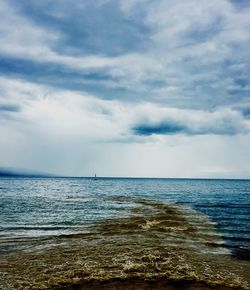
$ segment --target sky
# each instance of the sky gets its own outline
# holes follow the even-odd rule
[[[250,0],[244,0],[95,0],[44,0],[40,1],[26,0],[0,0],[0,163],[2,167],[24,168],[70,176],[97,176],[230,178],[250,178]]]

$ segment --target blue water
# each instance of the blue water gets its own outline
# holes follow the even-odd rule
[[[111,198],[116,196],[137,197],[150,199],[183,206],[187,206],[206,214],[214,221],[219,232],[226,245],[234,254],[243,259],[249,259],[250,247],[250,180],[210,180],[188,179],[137,179],[101,178],[96,180],[88,178],[0,178],[0,250],[1,248],[1,241],[12,240],[22,237],[36,237],[52,235],[58,235],[84,231],[85,226],[92,222],[129,214],[129,209],[133,207],[133,202],[116,200]]]

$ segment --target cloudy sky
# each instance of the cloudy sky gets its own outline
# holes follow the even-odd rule
[[[250,0],[96,0],[40,0],[0,0],[0,131],[1,135],[0,150],[0,166],[25,168],[67,175],[89,176],[96,173],[101,176],[184,177],[250,178]]]

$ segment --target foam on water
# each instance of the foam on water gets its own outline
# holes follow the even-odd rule
[[[142,289],[147,289],[147,280],[158,285],[156,289],[161,289],[159,284],[168,282],[169,289],[176,289],[173,283],[182,283],[182,289],[189,289],[191,282],[192,288],[205,287],[199,289],[211,289],[215,286],[225,290],[234,287],[238,289],[248,289],[248,279],[249,263],[233,259],[227,250],[221,247],[222,241],[215,228],[207,216],[191,209],[159,202],[138,198],[131,198],[133,206],[130,210],[131,214],[124,216],[94,222],[88,226],[88,230],[84,233],[33,239],[24,239],[18,243],[22,242],[27,246],[20,250],[2,255],[0,283],[7,289],[43,289],[72,289],[74,285],[80,289],[87,289],[97,284],[96,289],[101,288],[103,283],[110,284],[107,289],[119,289],[122,284],[114,284],[114,281],[121,281],[125,284],[129,281],[137,281]],[[113,201],[117,200],[129,203],[129,197],[113,197]],[[206,230],[212,234],[207,236]]]

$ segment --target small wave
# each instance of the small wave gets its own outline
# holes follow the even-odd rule
[[[88,201],[93,201],[93,198],[88,197],[90,196],[80,195],[69,195],[65,197],[67,198],[65,199],[72,200],[76,200],[74,199],[80,200],[78,199]]]
[[[1,228],[1,231],[9,231],[26,230],[38,230],[49,231],[62,230],[69,229],[69,227],[67,226],[15,226],[11,227],[7,227]],[[72,225],[70,228],[74,228]]]

